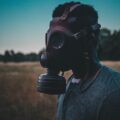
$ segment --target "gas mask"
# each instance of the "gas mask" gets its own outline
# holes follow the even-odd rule
[[[71,7],[66,8],[62,16],[54,18],[50,23],[50,25],[49,29],[46,34],[46,40],[45,38],[46,48],[40,52],[40,64],[45,68],[47,68],[47,73],[45,74],[41,74],[38,79],[38,81],[37,88],[39,92],[50,94],[60,94],[65,92],[66,86],[66,81],[64,77],[63,76],[64,71],[66,71],[72,69],[72,68],[77,66],[81,59],[84,57],[82,49],[82,43],[80,43],[81,39],[83,39],[88,33],[88,31],[94,31],[100,28],[99,24],[96,23],[88,27],[86,27],[83,29],[79,30],[79,32],[74,33],[70,27],[72,23],[73,23],[76,21],[76,17],[69,17],[69,14],[75,9],[80,6],[82,6],[80,4],[76,4]],[[80,49],[81,47],[81,51],[78,52],[78,48]]]

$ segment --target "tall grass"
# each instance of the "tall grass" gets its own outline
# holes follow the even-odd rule
[[[0,120],[55,120],[56,108],[57,103],[56,102],[56,97],[40,93],[37,92],[36,87],[36,81],[39,75],[45,72],[45,69],[44,69],[40,67],[39,63],[30,63],[26,62],[27,63],[9,63],[3,64],[5,63],[0,63]],[[104,62],[104,64],[105,64],[119,71],[120,71],[120,62]],[[68,79],[69,74],[71,73],[67,73],[65,74]]]
[[[54,120],[55,118],[55,114],[56,98],[53,96],[45,95],[37,92],[36,87],[36,82],[38,75],[44,72],[44,70],[42,70],[39,64],[40,63],[32,63],[8,64],[2,64],[1,62],[0,67],[0,120]]]

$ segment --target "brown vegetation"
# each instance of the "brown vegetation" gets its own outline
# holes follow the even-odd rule
[[[0,63],[0,120],[54,120],[55,110],[55,96],[51,96],[42,94],[37,92],[36,88],[36,84],[37,78],[39,74],[44,72],[44,70],[40,67],[39,63],[18,63],[20,64],[10,63],[6,64]]]
[[[41,68],[39,64],[40,63],[34,62],[36,63],[25,62],[23,63],[9,63],[3,64],[5,63],[0,63],[0,120],[53,120],[55,119],[56,105],[56,98],[57,97],[44,94],[37,92],[36,87],[37,79],[39,75],[40,74],[46,71],[44,70],[46,69]],[[120,62],[103,62],[107,65],[117,70],[120,70]],[[68,71],[65,75],[66,75],[67,78],[69,75]]]

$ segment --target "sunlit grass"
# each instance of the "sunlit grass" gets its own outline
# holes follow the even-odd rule
[[[54,96],[45,95],[37,92],[36,87],[37,79],[39,75],[40,74],[44,72],[44,70],[40,67],[39,63],[21,63],[17,64],[13,63],[7,64],[2,64],[1,62],[0,67],[0,120],[10,120],[8,119],[15,120],[54,120],[56,100]]]
[[[26,62],[22,63],[11,63],[3,64],[5,63],[0,63],[0,120],[53,120],[55,119],[56,109],[57,104],[56,102],[56,98],[57,97],[44,94],[37,92],[36,87],[37,80],[38,76],[46,71],[46,70],[41,67],[39,63],[39,62],[32,63]],[[120,62],[111,62],[107,61],[102,63],[105,64],[108,66],[109,66],[118,71],[120,71]],[[65,75],[67,79],[69,75],[70,77],[70,72],[66,72]]]

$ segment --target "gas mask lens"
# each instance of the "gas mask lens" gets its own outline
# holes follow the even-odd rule
[[[57,50],[62,48],[64,46],[65,40],[65,35],[64,34],[59,32],[56,32],[52,34],[49,41],[50,43],[50,45],[52,48]]]

